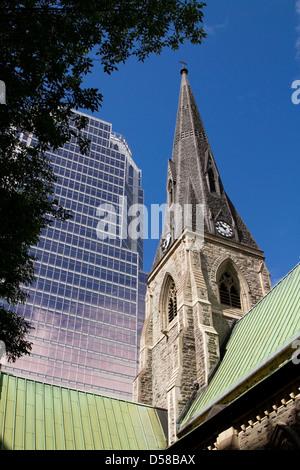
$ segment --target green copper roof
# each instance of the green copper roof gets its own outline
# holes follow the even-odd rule
[[[148,406],[120,400],[25,379],[6,374],[0,372],[0,448],[15,450],[62,450],[66,449],[75,450],[86,450],[90,449],[105,450],[156,450],[165,449],[167,445],[166,438],[159,417],[161,411]]]
[[[206,415],[215,404],[228,404],[233,400],[275,369],[286,359],[290,359],[293,351],[293,342],[300,337],[300,263],[292,271],[269,292],[266,296],[238,321],[234,328],[227,345],[225,354],[219,366],[208,385],[199,395],[179,423],[179,432],[187,431],[204,420]]]

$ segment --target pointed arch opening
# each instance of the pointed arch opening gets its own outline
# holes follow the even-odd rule
[[[208,155],[208,156],[206,168],[206,176],[208,188],[210,192],[211,193],[215,194],[219,194],[220,191],[218,174],[214,163],[211,154]]]
[[[230,261],[226,261],[220,268],[217,277],[217,281],[219,296],[220,303],[225,306],[230,308],[242,309],[241,294],[241,289],[239,279],[236,271]]]
[[[172,279],[172,281],[169,288],[168,295],[168,321],[170,324],[177,315],[177,296],[176,287],[174,282]]]
[[[216,193],[216,185],[214,172],[212,168],[209,168],[208,172],[207,170],[209,186],[210,192]]]
[[[169,325],[177,316],[177,291],[175,282],[173,278],[170,274],[167,274],[165,278],[163,283],[160,301],[160,310],[162,314],[162,322],[161,326],[163,331],[167,330]]]
[[[240,293],[238,284],[236,279],[230,273],[226,271],[222,275],[219,281],[219,292],[221,304],[236,308],[241,308]]]
[[[252,285],[251,285],[243,272],[243,268],[238,265],[230,256],[222,255],[217,259],[216,259],[212,267],[211,274],[211,280],[216,296],[220,303],[223,311],[237,310],[235,312],[238,316],[248,311],[252,307],[251,296]],[[226,276],[221,277],[225,273],[227,273],[233,281],[233,283],[227,281]],[[228,296],[228,285],[231,286],[231,295]],[[225,285],[227,285],[227,290],[225,290],[225,286],[220,284],[226,280]],[[238,296],[236,301],[232,301],[235,297],[236,294]],[[231,298],[231,305],[230,304],[228,297]],[[238,307],[232,306],[232,303],[238,306]],[[232,312],[228,312],[229,316]],[[221,286],[221,292],[219,291]],[[227,300],[225,297],[227,294]]]

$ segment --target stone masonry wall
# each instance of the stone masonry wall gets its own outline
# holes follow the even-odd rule
[[[291,400],[266,416],[259,421],[246,428],[244,432],[239,433],[239,446],[240,450],[268,450],[274,438],[274,433],[277,425],[284,427],[282,428],[288,427],[291,437],[295,433],[298,437],[298,441],[300,441],[300,396],[295,400]],[[285,432],[284,437],[288,439],[289,434]]]

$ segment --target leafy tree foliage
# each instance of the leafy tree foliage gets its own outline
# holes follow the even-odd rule
[[[26,335],[31,331],[32,327],[24,318],[12,310],[7,310],[0,306],[0,323],[1,327],[0,336],[0,341],[4,341],[6,355],[9,362],[13,362],[24,354],[29,354],[33,345],[26,339]]]
[[[59,204],[54,193],[55,177],[45,151],[59,148],[73,136],[78,138],[83,153],[87,150],[88,144],[81,132],[87,120],[72,113],[73,109],[96,111],[101,105],[102,97],[98,89],[83,87],[84,76],[92,71],[94,62],[90,55],[91,50],[100,62],[104,72],[109,74],[117,69],[118,63],[125,63],[129,57],[134,56],[142,62],[152,53],[159,54],[165,48],[177,49],[186,40],[199,45],[205,36],[202,25],[204,3],[194,0],[41,0],[2,0],[0,19],[0,79],[6,83],[6,105],[0,104],[0,294],[3,300],[0,312],[0,339],[7,343],[6,348],[8,358],[13,361],[21,354],[30,353],[30,344],[23,339],[30,329],[30,324],[23,319],[18,319],[9,306],[26,301],[26,288],[34,279],[34,259],[30,254],[30,247],[38,242],[41,231],[55,219],[65,220],[72,215]],[[70,129],[70,121],[74,122],[76,131]],[[32,135],[36,136],[35,141],[25,140]]]

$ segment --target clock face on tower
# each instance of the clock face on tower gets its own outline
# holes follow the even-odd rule
[[[171,235],[169,232],[162,241],[162,248],[163,254],[168,249],[171,239]]]
[[[229,224],[223,221],[217,221],[215,225],[216,227],[217,232],[221,235],[228,238],[232,238],[234,234],[233,230]]]

